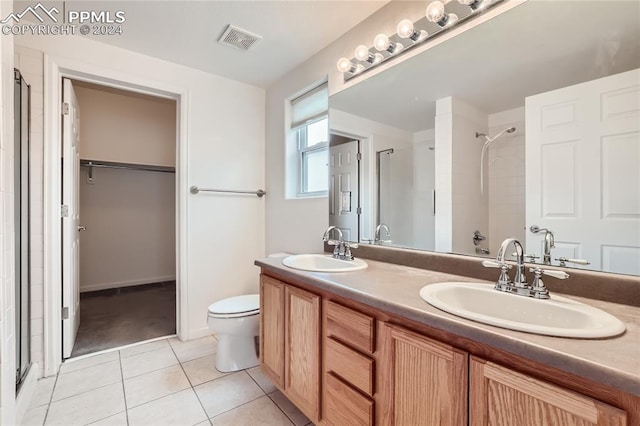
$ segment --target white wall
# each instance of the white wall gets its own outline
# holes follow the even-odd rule
[[[0,94],[2,98],[0,105],[0,257],[0,424],[12,425],[15,421],[15,374],[14,291],[15,284],[14,269],[14,192],[13,163],[14,159],[13,138],[13,69],[14,65],[13,36],[3,34],[0,38]],[[0,6],[0,16],[7,16],[13,9],[13,1],[1,1]]]
[[[74,82],[74,87],[80,107],[80,141],[80,155],[82,159],[93,159],[107,161],[168,166],[175,166],[176,149],[176,102],[172,100],[87,84],[80,82]]]
[[[449,252],[475,254],[472,237],[475,230],[479,230],[484,233],[488,232],[488,191],[480,192],[480,160],[482,140],[475,137],[475,133],[488,133],[488,115],[460,99],[450,97],[437,100],[435,133],[436,163],[436,250]]]
[[[93,180],[88,181],[89,168],[82,167],[80,183],[80,224],[88,229],[80,234],[80,292],[174,280],[176,268],[175,211],[175,174],[156,172],[93,168],[92,172]],[[80,158],[86,159],[169,166],[175,166],[176,140],[176,101],[82,83],[74,82],[80,113]]]
[[[78,64],[115,80],[134,80],[139,84],[146,82],[187,92],[186,107],[188,117],[185,123],[188,140],[185,159],[187,181],[180,190],[185,192],[190,185],[225,188],[256,189],[264,186],[264,90],[255,87],[83,38],[70,36],[49,37],[41,36],[23,36],[16,43],[47,53],[54,59],[71,65]],[[258,268],[253,266],[253,259],[264,256],[264,201],[255,197],[210,195],[203,194],[186,196],[186,262],[185,281],[180,284],[188,286],[186,317],[187,339],[207,334],[206,313],[207,306],[214,301],[229,296],[258,291]],[[45,286],[59,286],[59,282],[46,282]]]
[[[434,129],[430,129],[414,133],[413,138],[414,145],[413,149],[414,153],[413,160],[414,179],[413,186],[413,226],[414,234],[413,247],[426,250],[435,250],[435,226],[434,203],[433,192],[435,188],[435,133]]]
[[[489,135],[492,137],[507,128],[515,126],[517,130],[511,134],[505,133],[488,148],[488,175],[489,211],[489,225],[488,246],[492,254],[496,253],[502,241],[507,238],[514,237],[521,242],[526,241],[525,204],[525,107],[521,107],[489,115]]]
[[[175,208],[175,174],[129,170],[93,169],[93,184],[87,184],[88,168],[82,168],[80,186],[80,223],[87,228],[80,236],[80,292],[175,280],[176,267]]]

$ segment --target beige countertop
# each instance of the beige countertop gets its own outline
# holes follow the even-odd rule
[[[626,332],[618,337],[593,340],[552,337],[509,330],[479,323],[449,314],[430,305],[419,297],[419,291],[424,285],[446,281],[480,281],[472,278],[365,259],[369,266],[363,271],[335,273],[318,273],[292,269],[282,265],[282,258],[256,259],[256,265],[291,279],[426,325],[440,329],[594,381],[610,386],[640,397],[640,308],[631,306],[574,296],[562,295],[599,308],[617,317],[626,324]]]

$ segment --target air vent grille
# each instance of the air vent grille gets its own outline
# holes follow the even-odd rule
[[[262,37],[245,30],[239,28],[229,24],[221,36],[218,41],[222,44],[243,50],[248,50],[254,46],[258,42],[262,39]]]

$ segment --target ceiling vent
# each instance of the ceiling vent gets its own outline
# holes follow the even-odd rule
[[[218,41],[222,44],[243,50],[248,50],[253,47],[256,43],[262,39],[262,37],[229,24],[221,36]]]

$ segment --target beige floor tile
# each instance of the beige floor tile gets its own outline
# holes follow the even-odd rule
[[[199,339],[182,342],[177,338],[171,338],[169,341],[176,355],[181,363],[202,357],[216,352],[217,340],[212,336],[207,336]]]
[[[168,425],[194,425],[204,421],[207,417],[192,388],[164,397],[134,408],[128,411],[129,426],[144,425],[151,425],[155,426]]]
[[[120,355],[122,359],[127,358],[139,354],[155,350],[164,348],[169,346],[168,339],[164,339],[142,344],[133,346],[120,350]]]
[[[128,424],[127,419],[127,415],[125,411],[117,414],[98,421],[90,424],[92,426],[127,426]]]
[[[52,403],[49,409],[46,420],[46,425],[62,425],[66,426],[75,425],[85,425],[111,416],[125,410],[124,394],[121,382],[110,385]]]
[[[253,378],[266,394],[268,394],[278,390],[271,380],[266,377],[261,371],[259,366],[246,370],[249,375]]]
[[[54,377],[49,377],[38,380],[35,390],[30,402],[29,408],[35,408],[40,406],[49,404],[56,380],[56,376],[52,376]]]
[[[179,363],[170,347],[166,347],[164,348],[138,354],[121,360],[123,375],[125,379],[133,377],[157,370],[172,366]]]
[[[276,404],[296,426],[303,426],[312,422],[292,403],[286,398],[286,396],[279,391],[277,391],[268,395]]]
[[[22,426],[41,426],[44,424],[46,413],[47,415],[48,405],[44,405],[39,407],[27,410],[25,413],[21,423],[19,424]]]
[[[114,383],[121,382],[120,361],[112,361],[83,369],[59,376],[53,394],[52,401],[56,401]]]
[[[211,380],[226,376],[231,373],[218,372],[214,365],[216,354],[213,354],[183,363],[182,365],[193,387]]]
[[[211,422],[208,420],[201,422],[194,426],[206,426],[211,425]]]
[[[127,407],[131,408],[148,402],[177,392],[189,388],[190,384],[180,365],[176,365],[165,369],[159,370],[125,380],[124,384]]]
[[[197,394],[210,419],[211,418],[261,396],[265,394],[254,381],[250,378],[246,372],[242,371],[205,383],[194,388]]]
[[[227,412],[212,418],[211,422],[213,426],[252,426],[256,425],[267,426],[290,426],[293,424],[272,401],[268,396],[263,397],[240,406]]]
[[[60,373],[61,375],[89,367],[119,359],[118,351],[110,352],[98,355],[91,356],[77,360],[71,359],[66,361],[62,365],[60,369]]]

